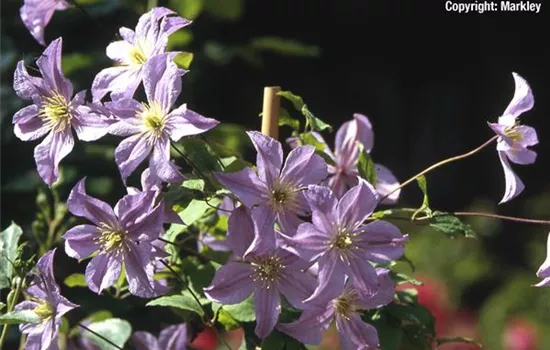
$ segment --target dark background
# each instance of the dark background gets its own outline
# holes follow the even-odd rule
[[[194,110],[225,123],[241,124],[248,129],[259,129],[263,86],[278,85],[301,96],[316,115],[337,127],[357,112],[367,115],[373,124],[376,137],[373,158],[391,169],[402,181],[436,161],[471,150],[494,135],[485,122],[496,121],[514,95],[512,72],[517,72],[529,82],[535,95],[535,108],[521,117],[523,123],[535,127],[539,133],[538,158],[534,165],[513,167],[527,186],[519,198],[494,208],[501,214],[549,217],[548,203],[530,212],[532,199],[550,191],[548,167],[550,160],[550,108],[547,96],[550,91],[550,42],[548,38],[550,5],[543,3],[540,14],[514,13],[455,14],[445,12],[444,1],[312,1],[244,1],[240,17],[225,21],[205,11],[192,24],[193,41],[184,48],[196,54],[191,70],[184,78],[183,100]],[[13,137],[11,119],[18,106],[10,87],[16,60],[25,58],[29,65],[41,50],[23,26],[18,15],[19,1],[2,1],[2,141],[1,174],[2,193],[1,224],[4,229],[12,219],[24,227],[33,220],[36,188],[43,185],[36,178],[32,149],[38,142],[23,142]],[[135,0],[90,12],[92,19],[77,9],[56,13],[45,34],[48,42],[62,34],[64,41],[64,53],[87,52],[94,58],[89,65],[71,75],[76,90],[88,88],[95,74],[111,64],[103,51],[121,25],[133,28],[139,16],[131,9],[144,5]],[[504,179],[500,163],[492,146],[474,157],[430,173],[428,179],[432,208],[450,211],[463,209],[479,198],[497,204],[503,195]],[[479,238],[484,252],[497,266],[523,268],[530,266],[522,246],[535,237],[539,245],[544,245],[547,228],[537,228],[535,236],[526,237],[523,225],[511,223],[500,226],[497,233]],[[206,47],[213,42],[229,49],[245,46],[251,38],[263,36],[291,38],[322,49],[318,58],[305,58],[262,52],[254,63],[237,55],[216,60]],[[103,198],[113,203],[124,192],[114,162],[88,156],[82,144],[77,144],[74,151],[60,164],[78,167],[78,176],[112,177],[112,183]],[[462,296],[462,303],[477,309],[498,285],[503,270],[470,286]],[[402,203],[409,206],[419,206],[421,196],[414,185],[403,192]],[[99,144],[116,145],[119,139],[106,137]],[[330,141],[335,136],[325,133],[325,138]],[[288,136],[288,129],[282,129],[282,136]],[[63,189],[65,196],[72,185]]]

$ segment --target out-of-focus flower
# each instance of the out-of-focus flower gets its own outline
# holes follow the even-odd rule
[[[275,248],[264,240],[250,249],[254,237],[258,235],[274,235],[272,222],[260,221],[267,217],[256,210],[252,210],[253,220],[246,207],[240,207],[233,211],[228,224],[229,228],[228,237],[233,253],[233,259],[217,271],[211,284],[204,290],[207,297],[211,300],[224,304],[237,304],[253,293],[256,318],[256,325],[255,332],[258,337],[264,338],[275,328],[281,309],[281,293],[296,308],[305,308],[302,301],[312,293],[316,284],[315,277],[303,271],[309,264],[292,253],[281,248]]]
[[[43,78],[30,76],[25,68],[23,60],[18,62],[14,75],[14,89],[20,98],[33,101],[33,104],[20,110],[13,116],[14,132],[17,137],[24,141],[35,140],[47,134],[46,138],[33,150],[38,172],[43,180],[49,185],[53,184],[58,178],[59,174],[58,167],[60,161],[72,151],[74,144],[72,129],[76,131],[77,137],[83,141],[94,141],[107,134],[107,122],[85,105],[85,91],[81,91],[73,97],[73,85],[64,76],[61,69],[62,38],[58,38],[49,45],[36,62]]]
[[[173,325],[162,330],[159,335],[158,339],[149,332],[143,331],[134,332],[131,339],[133,345],[135,350],[187,350],[187,327],[185,323],[182,324]]]
[[[343,290],[336,290],[333,286],[342,286],[346,275],[350,276],[350,281],[359,293],[370,296],[377,288],[377,275],[375,269],[370,262],[379,263],[387,263],[400,257],[404,251],[404,242],[408,240],[408,235],[403,235],[399,229],[389,222],[378,220],[365,225],[363,223],[372,213],[377,206],[378,197],[373,187],[361,178],[359,184],[351,188],[339,201],[329,188],[321,186],[309,186],[310,190],[306,193],[306,197],[312,210],[312,223],[304,223],[299,226],[296,236],[291,238],[289,244],[296,253],[301,257],[310,261],[318,261],[319,267],[318,271],[319,285],[315,292],[306,302],[311,302],[314,298],[325,297],[328,292],[336,293],[333,298],[340,294]]]
[[[516,73],[512,73],[515,83],[515,93],[510,103],[502,115],[498,120],[498,123],[488,123],[491,129],[499,136],[497,140],[497,149],[500,161],[503,167],[505,178],[505,193],[500,203],[506,202],[512,199],[521,193],[525,187],[523,182],[513,171],[508,161],[510,161],[516,164],[531,164],[535,162],[537,153],[527,148],[538,144],[538,137],[535,129],[531,127],[523,125],[519,125],[518,117],[523,113],[531,109],[534,104],[534,98],[527,82],[520,76]]]
[[[140,17],[135,31],[124,27],[120,28],[119,33],[123,40],[111,43],[106,50],[106,54],[118,65],[103,70],[96,76],[92,84],[92,92],[94,100],[100,100],[110,91],[112,100],[123,98],[132,98],[141,81],[146,79],[149,74],[142,69],[153,57],[162,56],[160,60],[172,59],[178,53],[165,53],[169,35],[191,23],[191,21],[178,16],[175,12],[163,7],[155,7]]]
[[[547,255],[545,260],[539,268],[536,275],[540,278],[544,280],[534,285],[538,287],[545,286],[550,286],[550,232],[547,239]]]
[[[21,332],[27,335],[27,339],[25,345],[25,349],[32,350],[46,350],[57,349],[57,338],[62,317],[65,314],[78,306],[60,295],[59,287],[55,281],[53,270],[53,260],[56,249],[53,249],[41,257],[37,263],[37,272],[33,277],[30,287],[26,289],[26,293],[32,298],[30,300],[21,302],[15,306],[15,311],[32,310],[42,319],[40,323],[21,324],[19,328]]]
[[[150,154],[149,163],[150,175],[154,180],[158,179],[171,183],[183,180],[183,176],[170,160],[170,140],[177,142],[181,138],[185,136],[200,134],[216,126],[219,122],[213,119],[206,118],[187,108],[185,104],[172,110],[173,105],[181,92],[181,76],[183,72],[168,58],[164,56],[157,56],[149,60],[144,69],[144,85],[148,103],[140,103],[133,99],[123,99],[106,104],[113,114],[120,118],[119,122],[110,125],[109,130],[111,134],[126,137],[118,146],[115,151],[115,160],[124,181]]]
[[[539,338],[539,333],[533,323],[521,318],[514,318],[507,323],[503,334],[504,350],[535,350],[540,349]]]
[[[281,143],[274,139],[255,131],[247,132],[257,152],[257,175],[250,167],[234,173],[216,173],[216,177],[221,183],[235,194],[243,204],[249,208],[258,207],[264,217],[260,221],[265,222],[278,220],[282,231],[287,235],[293,235],[297,227],[303,221],[297,216],[309,213],[309,208],[303,196],[303,191],[307,185],[317,184],[327,176],[327,165],[320,156],[314,154],[315,148],[311,146],[305,146],[294,149],[289,154],[283,168],[283,153]],[[263,237],[266,239],[271,238],[273,242],[276,237]]]
[[[44,34],[45,28],[50,21],[55,11],[68,9],[73,6],[70,3],[64,0],[25,0],[23,5],[20,9],[20,17],[32,36],[41,44],[45,46]]]
[[[85,218],[91,221],[93,225],[86,224],[73,227],[64,235],[65,243],[65,250],[68,256],[78,259],[84,259],[97,252],[86,268],[86,282],[91,290],[98,293],[114,284],[118,278],[124,265],[129,286],[129,290],[132,294],[142,297],[153,297],[158,295],[159,291],[153,278],[154,267],[152,262],[158,254],[158,248],[151,243],[160,237],[164,216],[163,206],[153,203],[156,193],[152,191],[143,192],[133,195],[126,195],[118,202],[113,210],[107,203],[85,194],[84,180],[80,180],[72,190],[67,201],[69,211],[74,215]]]
[[[339,336],[341,350],[363,350],[376,349],[380,348],[378,333],[375,327],[362,321],[361,317],[358,311],[378,308],[391,302],[394,294],[393,283],[389,275],[389,270],[377,268],[375,272],[378,288],[374,293],[368,296],[362,295],[349,283],[345,285],[332,284],[333,292],[340,291],[335,297],[329,297],[332,293],[325,294],[315,302],[316,307],[305,310],[297,321],[286,324],[278,324],[277,329],[306,344],[317,344],[321,342],[322,333],[326,330],[334,319]]]

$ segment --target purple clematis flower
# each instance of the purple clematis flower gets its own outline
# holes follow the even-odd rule
[[[272,222],[261,221],[265,218],[258,209],[253,209],[251,215],[246,207],[241,206],[232,213],[228,225],[228,239],[234,254],[232,259],[218,270],[210,286],[204,290],[207,297],[211,300],[224,304],[237,304],[253,293],[256,316],[256,325],[255,332],[258,337],[265,338],[275,327],[281,310],[280,299],[281,293],[296,308],[305,308],[302,301],[312,293],[316,285],[316,278],[304,271],[307,267],[308,263],[283,248],[275,248],[271,245],[259,244],[254,247],[251,246],[254,236],[268,234],[274,235]]]
[[[350,276],[350,281],[355,287],[357,291],[366,295],[370,295],[376,290],[377,276],[374,267],[369,263],[387,263],[400,257],[404,251],[403,243],[407,241],[408,236],[402,234],[398,228],[392,224],[385,221],[377,220],[365,225],[363,223],[373,212],[377,204],[378,197],[373,187],[361,178],[358,185],[351,189],[338,201],[330,189],[320,186],[310,186],[310,191],[305,195],[312,209],[312,223],[305,223],[301,224],[295,236],[291,238],[292,249],[301,257],[310,261],[318,261],[319,265],[318,273],[319,285],[314,294],[305,302],[309,302],[334,290],[338,295],[342,291],[330,288],[334,285],[342,285],[346,275]]]
[[[327,166],[323,159],[314,153],[316,149],[312,146],[298,147],[290,152],[283,167],[283,155],[281,143],[274,139],[255,131],[246,132],[257,150],[257,165],[258,175],[250,168],[246,168],[238,172],[232,173],[215,173],[216,179],[235,194],[243,204],[249,208],[258,206],[263,214],[270,217],[262,220],[267,222],[277,219],[281,227],[281,231],[287,235],[293,235],[296,229],[301,222],[297,215],[306,215],[310,210],[303,196],[303,189],[309,184],[317,184],[327,176]]]
[[[550,233],[549,233],[547,241],[547,256],[545,260],[540,267],[537,272],[538,277],[543,279],[542,281],[534,285],[538,287],[545,286],[550,286]]]
[[[120,121],[111,125],[108,131],[112,134],[126,137],[115,150],[115,160],[119,168],[123,180],[126,181],[127,177],[151,154],[149,161],[150,174],[153,178],[172,183],[182,181],[184,177],[170,160],[170,140],[177,142],[181,138],[185,136],[200,134],[215,127],[219,122],[213,119],[206,118],[187,108],[185,104],[173,110],[172,108],[181,91],[181,76],[184,72],[169,59],[164,56],[156,56],[150,60],[144,69],[145,74],[144,85],[148,103],[141,103],[132,99],[123,99],[107,104],[113,114],[120,118]]]
[[[499,136],[497,140],[497,149],[502,166],[503,166],[505,178],[505,193],[500,203],[506,202],[512,199],[521,193],[525,186],[519,177],[515,174],[508,161],[518,164],[531,164],[535,162],[537,154],[527,147],[538,144],[538,137],[535,129],[531,127],[523,125],[519,125],[518,117],[523,113],[531,109],[534,104],[534,98],[527,82],[520,76],[516,73],[512,73],[515,83],[515,93],[510,103],[497,123],[488,123],[491,129]]]
[[[84,179],[77,183],[71,192],[67,201],[69,211],[74,215],[85,218],[91,221],[93,225],[86,224],[73,227],[64,235],[65,243],[65,250],[68,256],[78,259],[84,259],[97,252],[86,268],[86,281],[90,289],[98,294],[115,283],[124,267],[126,271],[126,278],[129,284],[129,290],[132,294],[142,297],[153,297],[159,294],[153,279],[153,273],[154,267],[152,262],[158,255],[158,248],[152,244],[159,236],[163,229],[163,206],[153,203],[156,193],[152,191],[143,192],[133,195],[126,195],[118,202],[113,210],[108,204],[86,194]]]
[[[318,133],[313,133],[314,137],[320,142],[325,145],[324,152],[334,161],[335,165],[328,164],[328,171],[330,176],[324,184],[331,188],[339,198],[350,188],[357,184],[359,176],[357,166],[359,155],[359,150],[358,141],[362,143],[366,152],[371,153],[374,143],[374,135],[372,126],[368,118],[361,114],[353,114],[353,119],[343,123],[336,133],[335,144],[335,151],[332,152],[321,135]],[[390,170],[386,167],[380,164],[375,164],[377,175],[377,183],[375,187],[378,193],[383,196],[389,193],[395,188],[399,186],[399,182]],[[400,190],[398,190],[382,201],[383,204],[395,204],[398,200],[400,194]],[[295,140],[288,140],[290,145],[296,145]]]
[[[159,335],[158,339],[150,333],[145,331],[134,332],[131,339],[133,345],[135,350],[185,350],[187,349],[186,345],[188,341],[187,336],[187,327],[185,323],[181,324],[173,325],[162,330]]]
[[[25,292],[32,298],[15,305],[15,311],[32,310],[40,317],[41,322],[37,324],[23,324],[19,327],[21,332],[28,335],[24,349],[42,350],[57,349],[57,338],[62,316],[69,311],[79,306],[69,301],[60,294],[59,287],[55,281],[53,270],[53,260],[56,249],[53,249],[45,254],[38,260],[37,265],[38,273],[34,275],[31,285]]]
[[[73,97],[73,86],[64,76],[61,69],[61,55],[62,39],[58,38],[49,45],[37,61],[42,78],[35,77],[28,74],[23,61],[18,62],[14,75],[14,89],[20,98],[33,101],[33,104],[18,111],[13,118],[14,132],[17,137],[24,141],[35,140],[47,134],[46,138],[34,149],[34,156],[39,174],[44,181],[49,185],[53,184],[58,178],[59,174],[58,167],[60,161],[72,151],[74,144],[72,129],[73,127],[79,139],[85,141],[91,141],[99,139],[107,133],[107,122],[84,104],[85,91],[79,92]]]
[[[45,46],[44,33],[45,28],[50,21],[55,11],[59,10],[63,10],[73,7],[70,3],[64,0],[25,0],[23,5],[20,10],[20,16],[24,24],[35,39],[41,44]]]
[[[337,290],[343,290],[343,293],[334,298],[323,298],[316,303],[317,307],[305,310],[297,321],[290,323],[277,325],[277,329],[306,344],[320,344],[322,335],[334,319],[335,321],[342,350],[367,350],[380,348],[378,333],[375,327],[362,321],[359,310],[366,310],[378,308],[390,303],[394,294],[393,283],[389,275],[389,270],[378,268],[376,269],[378,289],[375,293],[366,297],[357,292],[349,283],[345,286],[335,286]]]
[[[92,92],[94,100],[101,100],[107,93],[111,92],[111,99],[116,100],[122,98],[132,98],[141,81],[148,77],[148,72],[144,71],[144,67],[153,57],[162,56],[161,60],[168,59],[172,60],[177,53],[165,53],[169,35],[191,23],[191,21],[181,17],[171,10],[163,7],[156,7],[140,17],[135,32],[128,28],[122,27],[119,31],[122,40],[111,43],[106,50],[107,56],[117,63],[117,65],[103,70],[96,76],[92,84]]]

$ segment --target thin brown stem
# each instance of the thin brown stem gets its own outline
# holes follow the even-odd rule
[[[459,160],[469,157],[477,153],[489,145],[499,137],[496,135],[481,145],[474,149],[466,153],[460,155],[445,159],[435,164],[434,164],[415,175],[404,182],[384,196],[377,202],[380,203],[398,190],[402,188],[415,181],[418,177],[423,175],[443,165]]]
[[[532,219],[516,217],[502,215],[490,213],[478,212],[454,212],[453,215],[458,216],[471,216],[486,217],[504,220],[517,222],[544,225],[550,225],[550,220],[546,220]]]
[[[80,323],[79,322],[78,326],[93,334],[94,335],[108,343],[117,349],[122,350],[124,349],[122,348],[112,341],[100,334],[92,330],[88,327]]]
[[[192,255],[205,260],[214,262],[218,264],[223,265],[223,263],[218,261],[217,260],[213,258],[200,253],[181,245],[178,243],[167,240],[162,238],[157,238],[161,241],[171,245],[175,246]]]

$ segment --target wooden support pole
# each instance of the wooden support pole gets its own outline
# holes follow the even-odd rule
[[[281,89],[278,85],[273,87],[265,87],[264,90],[263,103],[262,120],[262,124],[261,131],[262,133],[275,139],[278,139],[279,135],[279,122],[280,102],[280,98],[277,94]]]

